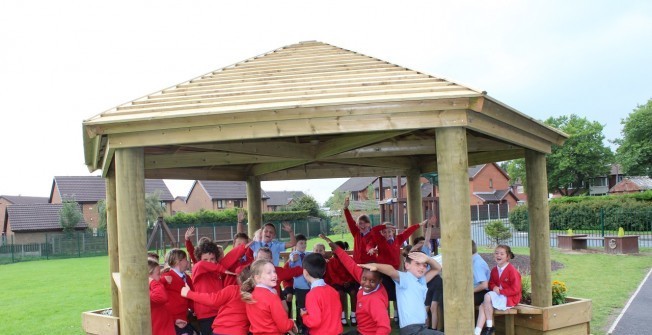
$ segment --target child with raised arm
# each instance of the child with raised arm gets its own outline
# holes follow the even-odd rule
[[[281,335],[291,331],[295,333],[298,331],[294,321],[288,318],[275,289],[277,285],[277,277],[273,263],[265,260],[256,260],[250,267],[251,275],[246,281],[242,283],[240,291],[242,300],[247,304],[245,306],[248,319],[250,323],[250,332],[254,335]]]
[[[168,300],[167,294],[164,286],[159,282],[160,278],[160,267],[157,261],[148,258],[149,284],[150,304],[151,312],[152,334],[163,335],[175,335],[174,321],[165,307]]]
[[[387,312],[388,304],[388,299],[386,291],[381,282],[381,273],[362,268],[338,245],[322,234],[318,235],[327,242],[331,248],[334,254],[344,267],[360,285],[360,289],[357,293],[357,300],[355,312],[357,319],[357,329],[346,333],[348,335],[387,335],[391,333],[391,328]]]
[[[371,223],[369,217],[366,215],[360,215],[358,218],[357,223],[353,218],[348,208],[350,202],[348,197],[345,198],[343,211],[350,231],[354,239],[353,259],[357,264],[372,262],[376,261],[375,255],[372,255],[368,252],[373,242],[370,232],[371,230]]]
[[[519,303],[521,298],[521,278],[517,269],[508,262],[515,257],[508,245],[498,245],[495,250],[494,257],[497,265],[491,271],[489,282],[489,292],[485,294],[483,303],[479,306],[479,315],[474,335],[492,335],[495,331],[493,324],[493,313],[494,309],[501,310],[506,310],[513,307]],[[486,327],[482,328],[486,321]]]
[[[234,285],[228,285],[218,292],[212,293],[205,293],[193,292],[187,286],[182,289],[181,295],[198,303],[214,307],[218,309],[217,315],[214,320],[211,326],[212,331],[206,334],[243,335],[247,335],[250,325],[246,312],[246,304],[241,300],[240,289],[240,283],[250,278],[250,272],[248,267],[242,271],[238,277],[238,284]],[[153,334],[159,334],[154,332]]]
[[[288,233],[290,237],[290,241],[286,242],[275,240],[276,236],[276,227],[271,223],[265,224],[262,231],[261,241],[254,240],[250,247],[254,252],[255,257],[260,247],[268,247],[272,252],[272,262],[275,266],[279,266],[280,253],[296,245],[296,240],[294,232],[288,222],[283,222],[282,230]]]
[[[419,250],[415,252],[410,252],[405,259],[405,272],[396,270],[393,266],[385,264],[361,264],[358,266],[374,271],[378,271],[391,277],[396,286],[396,292],[398,307],[400,329],[398,334],[403,335],[421,334],[428,335],[438,335],[443,333],[436,330],[429,329],[425,324],[427,317],[426,311],[423,305],[425,299],[427,288],[426,283],[439,273],[441,267],[439,263]],[[430,270],[427,270],[427,266],[430,266]]]
[[[311,253],[304,258],[303,263],[303,275],[310,285],[310,290],[306,296],[305,307],[299,310],[304,324],[309,330],[309,334],[314,335],[324,335],[341,334],[343,329],[339,319],[341,308],[339,298],[339,294],[331,287],[326,284],[323,279],[326,269],[326,262],[323,256],[317,253]]]

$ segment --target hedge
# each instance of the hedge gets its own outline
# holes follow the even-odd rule
[[[211,223],[215,223],[219,225],[234,225],[237,221],[237,213],[239,209],[229,209],[218,211],[207,210],[201,209],[200,211],[193,213],[178,213],[172,216],[168,216],[164,218],[165,222],[169,225],[197,225]],[[308,218],[309,211],[303,211],[266,212],[261,214],[264,222],[273,221],[291,221],[304,220]]]
[[[565,230],[570,228],[576,230],[602,230],[602,221],[604,217],[604,229],[612,231],[622,227],[627,231],[652,231],[652,191],[624,196],[580,197],[566,197],[561,200],[555,199],[549,202],[550,220],[550,230]],[[510,222],[518,231],[529,231],[527,205],[519,205],[509,215]]]

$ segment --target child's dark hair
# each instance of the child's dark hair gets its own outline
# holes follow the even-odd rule
[[[422,251],[420,250],[416,250],[418,251],[408,252],[408,253],[405,257],[405,262],[407,263],[411,263],[413,259],[409,257],[411,253],[419,253],[426,254]]]
[[[257,252],[258,253],[262,253],[260,252],[266,253],[270,255],[272,255],[272,252],[270,248],[266,247],[260,247]]]
[[[307,240],[306,236],[302,234],[299,234],[295,236],[295,240],[298,242],[299,241],[307,241]]]
[[[233,239],[234,241],[238,239],[250,240],[247,234],[242,232],[234,235]]]
[[[239,282],[238,284],[240,285],[244,282],[250,277],[251,277],[251,273],[250,266],[245,266],[247,267],[244,267],[238,276],[238,278],[237,278]]]
[[[366,223],[371,223],[369,216],[365,214],[363,214],[358,217],[358,221],[362,220],[363,221],[368,222]]]
[[[412,246],[413,245],[415,245],[422,241],[425,241],[425,237],[421,236],[417,237],[413,240]]]
[[[270,228],[274,228],[273,229],[276,234],[276,228],[274,224],[272,223],[265,223],[263,227],[263,228],[267,226],[272,227]]]
[[[411,250],[413,246],[411,245],[406,245],[402,250],[402,255],[403,257],[407,257],[407,256]]]
[[[203,240],[201,244],[195,249],[194,253],[197,260],[200,260],[202,255],[205,254],[211,254],[215,255],[216,259],[219,259],[219,257],[221,253],[217,245],[213,242],[207,239],[208,240]]]
[[[344,250],[348,250],[349,249],[349,245],[348,242],[342,241],[336,241],[334,243]]]
[[[507,245],[501,245],[503,244],[499,245],[495,248],[497,249],[501,248],[504,249],[509,258],[510,259],[514,259],[515,256],[511,250],[511,248]]]
[[[472,254],[478,253],[477,252],[477,245],[475,241],[474,240],[470,241],[472,242],[471,247],[472,245]]]
[[[317,253],[312,253],[305,256],[305,257],[302,263],[303,269],[307,271],[310,276],[317,279],[323,279],[326,269],[326,262],[324,258],[321,254]]]
[[[160,268],[160,265],[155,261],[151,259],[148,259],[148,274],[150,275],[154,273],[155,268]]]

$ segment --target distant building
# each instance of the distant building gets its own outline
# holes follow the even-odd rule
[[[652,179],[647,176],[633,176],[631,177],[626,177],[620,182],[613,186],[609,191],[610,194],[615,194],[632,193],[643,192],[648,190],[652,190]]]
[[[0,219],[2,223],[2,226],[0,238],[0,245],[5,243],[5,238],[11,234],[8,224],[7,207],[14,205],[21,205],[44,204],[48,204],[49,198],[47,197],[19,196],[4,195],[0,195]]]
[[[11,241],[15,244],[46,243],[46,235],[54,233],[61,233],[63,230],[60,223],[60,211],[64,204],[36,203],[38,204],[12,205],[7,208],[6,222],[7,232],[7,240]],[[74,230],[86,230],[88,227],[83,217]]]
[[[282,210],[289,205],[295,200],[306,195],[301,191],[264,191],[270,197],[267,201],[267,211],[271,212],[276,211]]]
[[[186,202],[186,208],[188,212],[196,212],[201,209],[210,210],[222,210],[232,208],[247,208],[246,183],[243,181],[216,181],[196,180],[193,184]],[[261,211],[267,211],[267,201],[270,197],[263,191],[261,191],[262,205]]]
[[[611,164],[610,172],[609,175],[601,176],[596,177],[591,180],[589,188],[589,195],[605,195],[610,192],[610,189],[623,180],[624,176],[622,171],[622,167],[618,164]]]

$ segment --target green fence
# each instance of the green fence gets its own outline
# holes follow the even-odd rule
[[[57,258],[64,258],[83,257],[103,255],[107,255],[107,239],[104,233],[94,234],[90,232],[75,232],[71,234],[54,233],[45,235],[42,242],[23,244],[15,244],[13,235],[4,238],[0,246],[0,264],[10,263],[33,260],[41,260]]]

